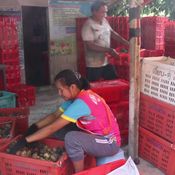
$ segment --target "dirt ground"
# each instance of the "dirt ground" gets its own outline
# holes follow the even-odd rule
[[[59,105],[62,101],[62,99],[58,97],[56,90],[52,87],[48,86],[50,87],[45,87],[37,88],[36,105],[35,105],[31,107],[30,108],[29,125],[37,121],[41,118],[52,112],[56,110]],[[137,166],[141,175],[165,175],[161,171],[148,162],[140,158],[140,164],[138,165]],[[129,146],[124,146],[123,149],[127,156],[128,147]]]

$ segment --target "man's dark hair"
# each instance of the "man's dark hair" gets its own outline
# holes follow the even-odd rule
[[[105,1],[98,0],[94,2],[91,6],[91,12],[98,11],[99,10],[101,6],[103,6],[107,5],[105,2]]]

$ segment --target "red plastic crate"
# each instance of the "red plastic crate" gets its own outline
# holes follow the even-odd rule
[[[34,86],[27,85],[23,84],[21,84],[18,86],[13,87],[13,89],[10,89],[15,92],[20,96],[35,96],[36,90]]]
[[[140,52],[140,57],[152,57],[163,56],[164,54],[164,50],[150,50],[142,49]]]
[[[14,92],[17,94],[17,104],[19,107],[22,106],[31,106],[35,104],[36,96],[36,90],[34,86],[24,85],[26,84],[22,84],[15,86],[9,89],[9,91]]]
[[[0,117],[0,129],[2,126],[3,125],[7,123],[11,123],[11,127],[10,131],[8,135],[8,137],[3,137],[5,138],[1,137],[0,138],[0,147],[5,144],[9,142],[15,135],[15,123],[16,119],[12,117]]]
[[[123,79],[129,81],[129,77],[130,73],[129,75],[130,71],[129,73],[130,69],[129,71],[129,65],[116,65],[116,69],[117,75],[120,79]]]
[[[171,51],[166,51],[165,56],[168,56],[172,58],[175,58],[175,51],[169,52]]]
[[[0,108],[0,117],[4,116],[9,117],[14,117],[16,120],[16,126],[19,126],[15,128],[15,135],[23,134],[28,128],[28,122],[29,112],[29,108],[27,107],[19,107],[15,108]]]
[[[108,61],[112,64],[117,66],[118,65],[128,65],[130,61],[130,55],[128,53],[128,49],[124,47],[118,47],[114,49],[119,53],[119,59],[114,58],[114,57],[107,53],[106,55],[108,59]]]
[[[114,16],[116,17],[112,17],[113,19],[111,27],[114,28],[112,29],[121,35],[121,36],[127,40],[129,39],[129,17],[127,16],[116,16],[118,17]],[[114,48],[118,47],[123,46],[122,44],[113,39],[111,39],[111,44],[112,48]]]
[[[4,78],[3,73],[0,69],[0,90],[4,90],[5,88],[4,80],[5,76]]]
[[[163,56],[164,54],[164,50],[148,50],[149,52],[149,57]]]
[[[107,103],[111,103],[115,102],[122,101],[126,100],[127,101],[129,97],[129,87],[128,83],[125,82],[121,80],[108,80],[104,81],[98,81],[90,83],[91,89],[103,98]]]
[[[141,49],[140,52],[140,57],[149,57],[149,51],[145,49]]]
[[[7,79],[11,78],[20,77],[20,66],[18,66],[12,65],[14,66],[10,65],[6,65],[6,70],[5,68],[6,76]]]
[[[74,169],[72,163],[65,152],[57,162],[46,161],[30,158],[13,155],[8,155],[10,154],[5,153],[5,151],[8,147],[9,144],[15,140],[17,140],[22,136],[17,136],[9,143],[0,148],[0,162],[2,166],[1,168],[0,166],[0,171],[4,172],[8,172],[9,174],[7,175],[17,175],[22,173],[28,175],[28,174],[35,175],[72,175],[74,171]],[[50,147],[63,147],[65,142],[54,139],[43,139],[41,142],[49,146]],[[93,156],[85,155],[85,159],[84,161],[85,165],[85,169],[88,169],[96,166],[96,160]],[[10,171],[9,169],[10,166]]]
[[[15,53],[17,52],[10,51],[7,49],[5,49],[1,51],[0,54],[0,63],[2,64],[6,64],[19,65],[19,61],[20,63],[19,58],[19,54]]]
[[[7,78],[6,81],[6,88],[7,90],[11,89],[15,86],[19,86],[21,81],[21,77],[19,76],[17,77],[11,78]]]
[[[121,101],[123,102],[108,104],[110,108],[117,120],[120,130],[123,130],[128,129],[129,125],[129,102],[127,101]]]
[[[164,35],[165,23],[167,22],[168,18],[164,17],[156,16],[152,16],[148,17],[143,17],[141,21],[142,37],[141,35],[142,48],[153,50],[164,50]]]
[[[114,103],[108,104],[115,117],[118,119],[123,118],[128,118],[129,110],[129,101],[122,101],[118,103]]]
[[[80,75],[86,76],[86,67],[85,54],[84,43],[79,41],[77,41],[77,55],[78,59],[77,63],[78,71],[82,74]]]
[[[140,126],[139,133],[139,153],[140,157],[141,157],[152,163],[157,167],[161,169],[166,175],[174,175],[175,173],[175,168],[174,164],[175,160],[175,145],[161,138],[147,130],[141,127]]]
[[[175,115],[174,110],[175,112],[175,106],[159,100],[148,96],[141,93],[140,98],[140,115],[139,119],[140,125],[141,126],[153,132],[163,138],[171,142],[171,143],[175,143]]]
[[[121,139],[121,146],[124,146],[128,144],[128,129],[124,129],[126,130],[122,130],[120,131]]]
[[[109,173],[117,168],[118,168],[123,165],[125,164],[126,160],[122,159],[120,160],[119,160],[105,164],[89,169],[78,173],[72,175],[98,175],[96,174],[101,175],[107,175],[105,174]]]
[[[70,161],[65,153],[61,156],[57,162],[54,162],[36,159],[8,154],[5,152],[8,147],[9,143],[2,148],[1,147],[0,158],[2,160],[1,165],[1,173],[5,175],[5,174],[12,175],[30,174],[33,175],[58,175],[71,175],[73,172],[73,167],[71,161]],[[50,147],[56,147],[61,146],[61,148],[64,144],[65,143],[54,139],[46,139],[42,141],[41,142],[49,146]],[[19,136],[14,139],[11,142],[18,139],[20,137]]]
[[[83,42],[81,34],[82,28],[84,24],[87,19],[87,17],[82,17],[84,18],[76,18],[76,34],[77,50],[77,58],[78,56],[77,60],[78,59],[77,63],[78,71],[82,74],[80,75],[86,76],[86,70],[85,57],[85,53],[84,42]]]

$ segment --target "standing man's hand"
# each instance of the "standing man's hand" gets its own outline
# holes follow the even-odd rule
[[[119,59],[120,57],[119,53],[114,49],[112,48],[109,49],[109,54],[115,58]]]

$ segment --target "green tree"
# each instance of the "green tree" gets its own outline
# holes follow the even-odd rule
[[[110,6],[110,7],[108,11],[108,15],[111,16],[124,16],[128,15],[129,4],[129,0],[120,0],[115,3],[111,5],[113,6]]]
[[[175,19],[175,0],[153,0],[152,2],[144,7],[142,11],[142,14],[146,14],[147,15],[151,14],[156,15],[169,17],[171,19]]]
[[[152,2],[142,7],[141,16],[149,15],[164,16],[168,17],[175,20],[175,0],[152,0]],[[128,15],[129,4],[129,0],[122,0],[124,1],[120,1],[111,7],[110,7],[109,11],[109,15],[112,16],[112,15],[119,16],[119,15],[123,16]]]

